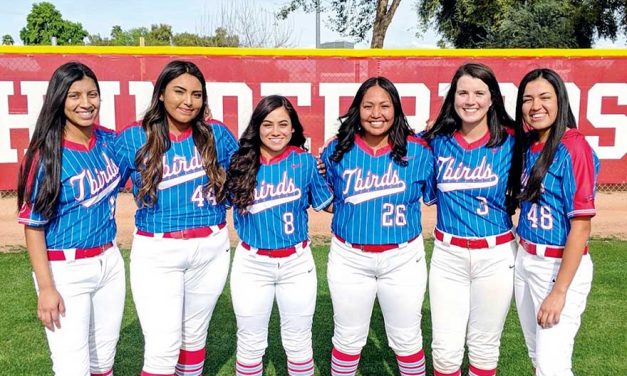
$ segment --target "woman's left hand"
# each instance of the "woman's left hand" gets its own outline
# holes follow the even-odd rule
[[[542,303],[538,312],[537,319],[537,323],[544,329],[550,328],[559,323],[561,314],[565,303],[566,294],[558,291],[552,290]]]
[[[321,159],[320,157],[314,157],[316,158],[318,173],[323,176],[326,176],[326,167],[324,163]]]

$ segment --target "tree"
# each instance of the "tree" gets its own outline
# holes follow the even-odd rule
[[[239,40],[238,36],[229,34],[224,28],[216,28],[214,36],[202,36],[190,33],[184,33],[176,34],[173,39],[175,46],[189,46],[212,47],[239,47]]]
[[[579,37],[575,31],[575,17],[572,7],[567,4],[557,4],[552,1],[539,1],[527,6],[520,4],[513,7],[509,13],[495,28],[495,32],[488,34],[483,45],[490,47],[511,48],[578,48],[578,39],[586,38],[580,42],[589,46],[593,43],[590,34],[585,35],[581,30]]]
[[[84,44],[84,39],[88,36],[88,32],[83,28],[81,24],[69,21],[63,19],[61,14],[50,2],[34,3],[32,9],[27,18],[27,24],[20,32],[20,37],[25,45],[51,45],[51,37],[56,37],[59,45]]]
[[[228,2],[223,2],[220,8],[217,16],[206,16],[201,19],[201,33],[208,35],[209,30],[215,30],[216,37],[220,36],[218,30],[223,29],[226,33],[232,37],[237,36],[239,46],[244,47],[266,47],[277,48],[290,46],[293,35],[293,24],[286,21],[282,22],[276,18],[274,13],[256,4],[255,0],[236,0]]]
[[[184,33],[180,33],[173,36],[173,44],[177,46],[205,47],[209,46],[209,42],[207,37],[199,36],[201,35],[185,32]]]
[[[496,48],[507,47],[530,48],[537,47],[570,48],[590,48],[596,37],[606,37],[614,40],[621,32],[627,35],[627,20],[626,13],[627,3],[623,0],[487,0],[483,1],[469,0],[417,0],[419,21],[424,31],[430,26],[434,26],[442,36],[440,46],[451,45],[457,48],[474,48],[487,47]]]
[[[219,47],[239,47],[239,38],[237,35],[229,34],[227,30],[222,27],[218,27],[215,31],[215,35],[209,38],[212,46]]]
[[[366,39],[371,29],[372,31],[371,48],[382,48],[384,44],[385,36],[401,0],[324,0],[292,0],[282,7],[278,14],[279,18],[284,19],[291,13],[298,9],[302,9],[306,12],[312,12],[316,10],[316,3],[319,3],[320,11],[329,10],[334,13],[329,17],[329,22],[332,29],[344,36],[349,36],[354,38],[358,42]]]
[[[14,44],[14,40],[12,36],[8,34],[4,34],[2,38],[2,45],[12,45]]]
[[[215,30],[215,35],[211,36],[202,36],[186,32],[178,34],[172,34],[172,26],[165,24],[151,25],[150,29],[143,27],[133,28],[125,31],[118,25],[113,26],[110,34],[110,38],[102,37],[99,34],[89,35],[89,45],[108,46],[136,46],[140,44],[140,38],[144,37],[145,45],[150,46],[170,45],[181,46],[225,47],[237,47],[239,44],[238,36],[230,34],[223,28],[219,28]]]
[[[172,29],[171,25],[163,24],[158,24],[160,25],[152,24],[151,28],[146,37],[146,44],[154,46],[163,45],[171,45],[173,36]]]

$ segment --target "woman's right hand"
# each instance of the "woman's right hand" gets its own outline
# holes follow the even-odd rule
[[[63,299],[55,287],[48,287],[43,289],[40,289],[39,294],[37,312],[38,319],[50,330],[54,332],[55,328],[61,328],[60,317],[65,315],[65,308]]]

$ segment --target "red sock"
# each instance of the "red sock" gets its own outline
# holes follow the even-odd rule
[[[247,364],[241,363],[238,359],[236,362],[236,376],[262,376],[263,370],[263,365],[261,361],[255,364]]]
[[[94,376],[113,376],[113,372],[112,369],[109,370],[102,373],[92,373],[89,375]]]
[[[354,376],[358,367],[359,362],[360,358],[360,354],[354,355],[350,355],[342,352],[338,350],[334,347],[332,351],[331,366],[331,376]]]
[[[461,369],[459,369],[451,373],[445,373],[434,370],[434,376],[461,376]]]
[[[179,354],[179,358],[175,370],[175,374],[178,376],[198,376],[202,375],[206,351],[205,348],[197,350],[185,350],[181,349]]]
[[[288,376],[314,376],[314,365],[313,358],[310,358],[309,360],[297,362],[293,362],[288,359],[287,364]]]
[[[495,369],[483,370],[485,369],[480,369],[470,364],[469,369],[469,376],[495,376],[496,374],[496,367]]]
[[[414,354],[406,356],[396,356],[399,369],[401,376],[424,376],[426,371],[425,364],[425,357],[423,349]]]

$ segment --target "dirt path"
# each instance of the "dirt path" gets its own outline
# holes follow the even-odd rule
[[[612,193],[599,193],[596,202],[598,213],[593,222],[592,237],[612,237],[627,240],[627,226],[624,221],[627,216],[627,192],[614,192]],[[15,197],[0,198],[0,250],[8,251],[24,244],[23,227],[16,222],[16,201]],[[118,229],[118,242],[121,246],[126,248],[130,246],[133,229],[133,216],[135,207],[131,194],[120,194],[117,211]],[[310,212],[310,232],[313,237],[327,237],[330,233],[330,226],[331,214]],[[429,237],[435,223],[435,208],[423,208],[423,227],[425,231],[425,236]],[[228,221],[233,241],[235,237],[230,216]]]

